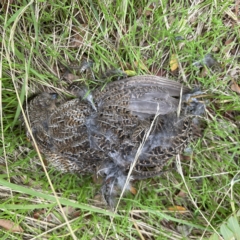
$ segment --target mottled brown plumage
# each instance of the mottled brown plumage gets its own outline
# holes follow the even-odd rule
[[[83,88],[72,86],[72,91],[78,98],[67,101],[58,106],[56,94],[43,93],[34,98],[28,105],[27,111],[32,132],[40,150],[51,164],[62,171],[83,174],[97,172],[105,177],[105,183],[102,188],[103,195],[109,204],[113,205],[112,198],[115,186],[122,188],[139,147],[145,135],[149,130],[155,115],[158,115],[134,168],[131,174],[132,179],[139,179],[152,177],[161,174],[163,167],[170,158],[182,152],[189,142],[193,118],[204,113],[204,106],[195,99],[188,105],[187,100],[192,96],[189,89],[176,82],[163,78],[151,76],[138,76],[113,82],[102,88],[96,89],[85,100],[81,99],[87,91]],[[180,115],[178,116],[179,99],[181,90],[183,95],[182,99]]]

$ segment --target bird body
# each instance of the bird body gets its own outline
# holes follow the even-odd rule
[[[40,150],[51,164],[62,171],[82,174],[98,172],[106,178],[102,188],[103,195],[108,203],[112,205],[113,190],[115,186],[122,188],[139,147],[148,132],[149,134],[131,174],[132,179],[148,178],[161,174],[163,167],[170,158],[182,152],[189,142],[191,135],[192,118],[204,112],[204,105],[195,100],[194,106],[185,102],[180,103],[180,94],[185,100],[186,96],[191,96],[189,88],[183,87],[180,83],[167,79],[154,76],[137,76],[113,82],[107,85],[103,89],[99,88],[93,91],[87,101],[82,99],[84,89],[73,86],[73,92],[78,98],[64,102],[58,106],[56,94],[42,93],[35,97],[29,104],[27,110],[31,130]],[[181,107],[180,114],[178,114],[179,105]],[[152,123],[155,116],[155,121]]]

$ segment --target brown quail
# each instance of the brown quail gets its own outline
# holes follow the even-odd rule
[[[189,142],[191,135],[191,130],[194,119],[204,113],[204,105],[196,100],[189,89],[174,81],[154,76],[137,76],[113,82],[103,88],[95,89],[88,97],[86,101],[81,98],[86,94],[85,88],[73,87],[72,91],[78,98],[66,102],[57,106],[57,94],[42,93],[34,98],[28,105],[27,111],[31,130],[41,152],[53,166],[64,172],[69,172],[82,174],[91,173],[98,173],[105,177],[105,181],[102,187],[102,193],[108,204],[114,206],[113,199],[115,192],[115,187],[122,189],[124,185],[130,168],[139,147],[148,131],[150,132],[131,174],[131,179],[142,179],[160,175],[163,167],[170,158],[182,152]],[[157,116],[150,131],[151,123],[157,113]],[[183,93],[180,105],[180,92]],[[188,104],[190,98],[194,99]],[[179,104],[181,108],[178,114]]]

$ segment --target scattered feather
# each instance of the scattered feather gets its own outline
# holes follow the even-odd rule
[[[201,67],[205,66],[209,68],[216,64],[216,61],[211,54],[206,54],[208,55],[205,55],[203,59],[199,61],[194,62],[193,65],[193,66],[197,67]]]

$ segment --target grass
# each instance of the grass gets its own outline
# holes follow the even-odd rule
[[[239,95],[231,90],[231,80],[238,81],[239,71],[239,7],[236,2],[228,0],[220,1],[126,1],[76,1],[17,1],[9,1],[9,6],[2,4],[2,12],[0,16],[1,46],[0,75],[1,112],[0,185],[0,218],[15,224],[22,230],[17,232],[0,228],[0,239],[210,239],[234,239],[239,239],[239,193],[240,189],[239,178]],[[27,140],[19,119],[22,104],[29,95],[49,89],[63,95],[68,83],[61,78],[62,72],[59,62],[81,64],[83,58],[94,61],[93,72],[98,77],[94,80],[81,74],[80,79],[91,87],[103,86],[106,82],[101,79],[101,75],[108,69],[115,68],[134,71],[136,75],[149,74],[158,75],[177,80],[188,86],[197,86],[210,95],[207,105],[207,112],[205,117],[206,127],[203,136],[191,144],[192,154],[168,164],[176,166],[177,170],[169,171],[157,178],[136,182],[137,194],[124,196],[116,214],[106,210],[101,206],[96,207],[95,195],[100,187],[92,182],[91,177],[78,176],[60,173],[49,167],[46,175],[36,152]],[[217,62],[211,67],[196,67],[193,63],[203,60],[207,54],[211,54]],[[172,71],[169,62],[174,53],[178,60],[178,70]],[[170,207],[181,206],[181,210],[172,211]]]

